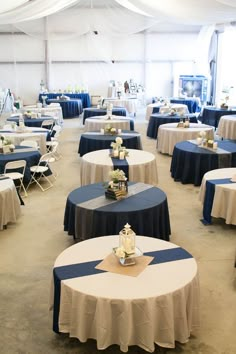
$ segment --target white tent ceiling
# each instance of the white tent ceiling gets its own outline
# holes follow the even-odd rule
[[[158,23],[172,23],[186,25],[196,25],[200,26],[204,25],[228,23],[236,20],[236,0],[182,0],[180,1],[172,0],[105,0],[29,0],[9,0],[0,2],[0,24],[12,24],[41,18],[48,16],[72,7],[76,7],[77,9],[90,8],[91,10],[95,8],[102,8],[117,9],[118,5],[134,14],[151,18]],[[122,27],[122,22],[119,26]]]

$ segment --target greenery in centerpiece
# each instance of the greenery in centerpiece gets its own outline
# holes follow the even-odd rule
[[[109,182],[105,184],[106,191],[105,192],[106,197],[109,198],[118,200],[122,198],[127,194],[128,190],[127,178],[125,175],[124,171],[119,169],[117,169],[109,172],[109,178],[110,178]]]

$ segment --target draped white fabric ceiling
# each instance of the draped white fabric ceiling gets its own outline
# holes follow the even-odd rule
[[[200,26],[228,23],[236,21],[236,0],[182,0],[180,1],[172,0],[87,0],[9,0],[0,3],[0,25],[12,24],[24,31],[24,25],[27,31],[41,37],[43,30],[39,28],[43,18],[48,17],[49,31],[51,35],[51,39],[59,39],[59,34],[63,32],[72,35],[82,35],[91,31],[100,31],[100,33],[108,33],[112,35],[135,33],[151,27],[159,23],[163,23]],[[38,19],[38,23],[34,21]]]

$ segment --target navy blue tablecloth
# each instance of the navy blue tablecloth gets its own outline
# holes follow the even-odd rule
[[[218,154],[212,150],[202,148],[190,142],[186,141],[178,143],[175,145],[171,162],[170,172],[175,181],[179,181],[185,184],[190,183],[196,186],[200,186],[202,179],[203,175],[207,172],[214,169],[230,167],[236,167],[236,141],[230,140],[218,141],[218,147],[227,151],[231,153],[226,155]],[[219,165],[224,162],[225,162],[225,165]]]
[[[105,149],[109,149],[111,146],[111,142],[114,142],[116,138],[117,137],[112,135],[94,134],[85,133],[81,135],[81,136],[79,144],[78,153],[82,156],[87,153],[93,151]],[[128,149],[137,149],[142,150],[140,135],[134,131],[130,132],[129,130],[129,135],[125,135],[125,130],[124,132],[123,130],[122,135],[118,135],[123,139],[123,143],[122,146],[124,146]]]
[[[163,239],[169,242],[169,236],[171,232],[170,227],[169,213],[167,199],[166,195],[163,191],[156,187],[152,187],[144,191],[113,203],[93,210],[90,214],[90,218],[85,220],[79,220],[75,208],[79,208],[78,204],[102,196],[105,198],[105,190],[103,184],[98,183],[81,187],[71,192],[67,198],[64,217],[64,230],[75,237],[80,238],[79,230],[82,226],[84,231],[91,230],[86,234],[86,238],[91,238],[106,235],[118,234],[119,232],[127,222],[131,225],[133,230],[138,234]],[[129,182],[129,186],[134,185],[134,182]]]
[[[40,118],[24,118],[24,122],[25,126],[32,127],[41,127],[42,122],[45,120],[51,120],[54,118],[50,116],[43,116]],[[6,120],[9,122],[15,122],[18,126],[19,124],[19,117],[17,116],[15,117],[11,117]]]
[[[96,116],[103,116],[107,114],[107,110],[102,108],[87,108],[83,110],[83,125],[84,123],[86,118],[88,118]],[[125,108],[119,107],[113,107],[112,112],[113,115],[120,116],[126,116],[127,114],[127,112]]]
[[[82,101],[78,99],[63,100],[51,99],[47,99],[47,104],[53,103],[54,102],[59,103],[62,109],[63,119],[70,118],[78,117],[83,111],[82,105]]]
[[[221,117],[222,116],[227,115],[231,115],[236,114],[236,110],[231,110],[218,108],[212,107],[205,107],[203,110],[202,114],[199,117],[199,119],[202,123],[210,125],[215,127],[216,128],[218,127],[219,121]]]
[[[160,114],[156,113],[158,114],[152,114],[150,117],[147,129],[147,135],[148,137],[156,139],[158,134],[158,129],[160,125],[168,123],[176,123],[180,122],[180,118],[182,119],[189,118],[190,122],[192,123],[196,123],[198,122],[195,114],[188,114],[181,117],[180,116],[176,114],[176,115],[171,116],[168,114]]]
[[[48,99],[56,99],[62,95],[64,95],[69,97],[72,99],[79,99],[83,102],[82,103],[83,108],[86,108],[91,106],[91,104],[90,97],[88,93],[41,93],[43,94],[39,94],[39,100],[42,104],[43,103],[42,96],[47,96]]]
[[[22,160],[26,160],[26,166],[24,178],[24,182],[25,184],[29,183],[31,176],[30,167],[34,165],[37,165],[41,156],[40,152],[37,150],[34,151],[22,152],[21,152],[5,154],[0,154],[0,173],[2,174],[4,173],[4,169],[7,162]],[[16,150],[25,149],[27,149],[27,147],[21,146],[16,146]],[[33,148],[29,148],[29,150],[31,149]]]
[[[199,108],[198,100],[195,98],[171,98],[170,101],[170,103],[183,104],[184,104],[188,107],[189,113],[195,113],[200,111],[200,106]]]

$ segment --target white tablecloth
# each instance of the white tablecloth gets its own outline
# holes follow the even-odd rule
[[[16,222],[21,213],[20,201],[13,181],[11,179],[7,179],[1,180],[0,178],[0,230],[2,230],[4,225],[6,225],[10,222]]]
[[[62,110],[60,104],[55,104],[55,106],[52,102],[52,104],[48,105],[45,107],[40,107],[42,108],[33,105],[31,106],[24,106],[21,110],[23,111],[21,112],[28,111],[29,111],[37,113],[41,113],[41,115],[45,115],[52,116],[57,122],[57,124],[63,124],[63,117]]]
[[[26,140],[33,140],[37,141],[41,154],[45,154],[47,151],[46,144],[46,140],[48,132],[48,130],[43,128],[31,127],[25,127],[25,131],[21,133],[14,132],[8,133],[0,130],[0,135],[3,135],[11,140],[14,145],[20,145],[21,141]],[[37,133],[37,131],[39,132],[41,133]]]
[[[203,124],[191,123],[189,128],[177,128],[177,123],[166,123],[168,124],[163,124],[159,126],[158,132],[157,143],[157,150],[162,153],[172,155],[175,144],[182,141],[196,139],[201,131],[207,131],[207,139],[214,139],[214,127]]]
[[[226,139],[236,139],[236,115],[225,115],[227,116],[222,116],[220,119],[218,126],[217,134],[223,138]]]
[[[112,106],[121,107],[125,107],[129,114],[130,113],[135,113],[137,112],[137,108],[138,100],[133,98],[119,98],[121,99],[115,98],[116,99],[110,98],[106,98],[105,101],[105,103],[111,103],[114,105]]]
[[[81,166],[80,171],[81,185],[85,185],[93,183],[105,182],[110,180],[109,176],[109,172],[113,170],[113,165],[111,157],[109,155],[109,150],[98,150],[85,154],[81,159]],[[136,182],[141,182],[156,185],[158,182],[158,175],[157,170],[156,157],[151,153],[142,150],[126,149],[130,154],[126,157],[129,167],[129,181]]]
[[[104,118],[104,116],[95,116],[90,118],[86,118],[85,122],[85,126],[84,128],[85,132],[90,131],[98,131],[102,128],[104,129],[106,125],[109,125],[117,129],[126,130],[130,130],[130,119],[128,118],[117,116],[112,115],[112,119],[108,120],[109,119]]]
[[[194,258],[190,258],[150,265],[149,265],[136,277],[107,272],[74,278],[61,281],[61,291],[59,321],[59,331],[63,333],[69,333],[70,337],[75,337],[84,342],[91,338],[97,340],[97,349],[102,350],[113,344],[119,345],[121,351],[126,352],[131,345],[137,345],[147,351],[152,352],[155,348],[154,343],[164,347],[175,348],[175,340],[184,344],[188,341],[191,331],[199,326],[199,285],[196,262]],[[117,246],[120,238],[116,235],[94,238],[81,242],[68,248],[59,255],[55,262],[54,267],[58,267],[73,264],[103,259],[111,253],[112,248]],[[172,243],[149,237],[136,236],[136,245],[144,252],[172,249],[178,247]],[[53,306],[53,290],[51,296],[51,306]]]
[[[216,218],[221,218],[225,219],[226,224],[231,224],[236,225],[236,183],[229,184],[215,184],[215,191],[212,208],[211,215]],[[205,196],[206,182],[208,180],[220,179],[236,177],[236,168],[225,168],[223,169],[218,169],[207,172],[203,177],[201,185],[199,194],[199,198],[203,205]]]
[[[150,118],[150,116],[153,112],[153,108],[156,107],[160,107],[159,113],[167,113],[171,110],[169,109],[174,109],[179,113],[189,114],[189,111],[187,105],[181,104],[171,104],[169,107],[163,105],[165,104],[161,103],[155,103],[147,105],[146,110],[146,120],[149,120]]]

